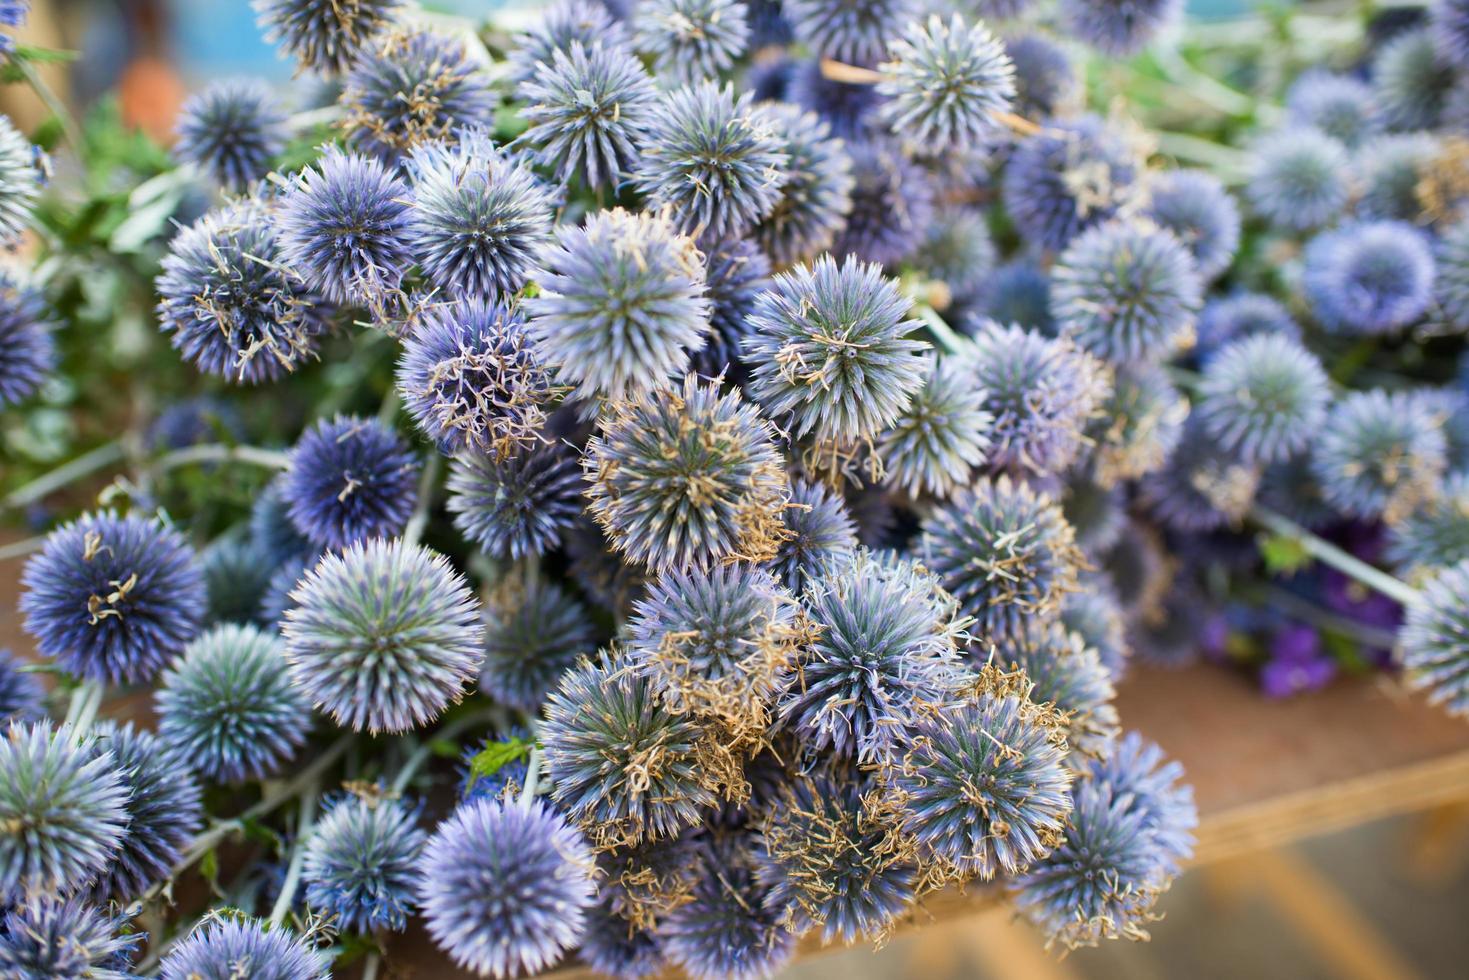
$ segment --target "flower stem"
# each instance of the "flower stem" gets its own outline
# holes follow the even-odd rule
[[[538,791],[539,774],[542,763],[541,749],[538,744],[533,743],[527,763],[527,770],[524,784],[518,802],[519,809],[523,811],[529,810]]]
[[[1415,603],[1419,593],[1402,581],[1372,566],[1314,534],[1285,517],[1259,504],[1254,504],[1249,513],[1250,519],[1270,532],[1297,541],[1310,556],[1405,606]]]
[[[76,153],[81,154],[84,143],[83,134],[73,114],[35,69],[29,61],[14,57],[9,62],[17,68],[22,76],[48,110],[55,116],[61,128],[63,137]]]
[[[42,499],[51,493],[123,459],[123,445],[119,440],[96,448],[41,476],[8,494],[0,504],[0,511],[25,507]]]
[[[914,309],[918,316],[943,348],[950,353],[957,353],[962,350],[963,341],[957,332],[943,318],[933,307],[925,303],[916,303]]]
[[[147,466],[150,472],[163,472],[193,464],[215,462],[241,462],[266,468],[285,469],[289,467],[289,455],[283,452],[250,446],[232,446],[220,444],[204,444],[176,450],[159,457]]]
[[[66,718],[63,723],[63,727],[68,728],[71,745],[79,744],[94,721],[104,696],[105,686],[101,681],[87,680],[77,687],[72,694]]]
[[[435,450],[423,470],[418,490],[418,500],[414,511],[404,531],[403,539],[406,545],[415,545],[419,543],[426,528],[434,498],[434,492],[442,462],[442,456]]]
[[[269,918],[271,927],[282,925],[289,913],[301,878],[305,855],[309,844],[314,823],[319,786],[314,782],[302,793],[296,831],[296,837],[286,877]]]

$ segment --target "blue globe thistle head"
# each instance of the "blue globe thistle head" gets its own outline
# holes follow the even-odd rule
[[[783,7],[796,39],[807,47],[817,56],[864,67],[874,67],[886,55],[888,39],[895,26],[907,24],[920,10],[915,0],[784,0]]]
[[[1331,222],[1345,211],[1349,193],[1349,163],[1345,147],[1336,139],[1316,129],[1292,127],[1275,131],[1258,141],[1251,150],[1250,170],[1245,195],[1254,211],[1273,227],[1292,232],[1308,231]]]
[[[292,683],[341,726],[372,732],[399,732],[426,725],[463,696],[465,685],[477,676],[483,657],[479,603],[462,576],[443,555],[400,540],[374,540],[325,555],[291,595],[296,606],[288,611],[282,628]]]
[[[1356,147],[1380,128],[1371,87],[1360,79],[1319,69],[1311,69],[1298,76],[1286,93],[1285,105],[1287,122],[1293,128],[1308,128],[1317,130],[1337,140],[1346,147]]]
[[[547,421],[546,407],[554,396],[549,374],[533,352],[531,339],[519,310],[474,298],[426,310],[414,333],[404,340],[397,371],[397,390],[420,429],[446,454],[470,453],[503,459],[533,448]]]
[[[281,492],[289,502],[289,516],[296,529],[318,547],[339,549],[371,539],[397,535],[405,526],[417,501],[419,461],[404,439],[376,419],[342,415],[322,420],[302,434],[291,453]]]
[[[529,148],[540,165],[552,170],[562,184],[577,179],[594,190],[617,186],[637,169],[658,96],[654,83],[639,60],[614,39],[585,45],[576,40],[536,66],[534,75],[518,84],[517,95],[527,103],[520,112],[528,127],[516,142]]]
[[[1469,558],[1443,569],[1429,578],[1420,591],[1417,600],[1407,608],[1405,621],[1399,634],[1397,655],[1410,686],[1426,693],[1429,701],[1460,717],[1469,717],[1469,647],[1464,640],[1469,634],[1466,599],[1469,594]]]
[[[998,255],[984,210],[972,207],[946,209],[935,217],[913,258],[913,263],[929,280],[931,289],[943,284],[933,305],[952,322],[985,294],[989,281],[995,273]]]
[[[295,936],[287,930],[255,919],[226,917],[221,913],[215,913],[169,949],[159,965],[162,980],[194,980],[198,978],[222,978],[236,975],[241,966],[268,965],[269,976],[283,980],[330,980],[329,959],[312,946],[307,938]]]
[[[542,64],[553,64],[556,52],[569,52],[573,43],[580,43],[586,50],[599,43],[609,48],[620,48],[627,43],[626,27],[601,0],[557,0],[529,24],[524,32],[515,37],[516,44],[507,59],[509,78],[514,85],[519,86],[535,78]]]
[[[5,0],[0,5],[0,24],[11,27],[22,27],[26,22],[30,12],[30,0]],[[7,55],[13,49],[14,39],[7,36],[0,43]]]
[[[515,559],[538,556],[555,549],[583,511],[583,479],[575,454],[559,443],[550,443],[527,453],[501,460],[479,454],[468,454],[455,458],[447,482],[449,496],[447,506],[460,533],[492,556]]]
[[[1418,186],[1422,173],[1432,165],[1440,150],[1440,142],[1430,134],[1418,132],[1389,134],[1375,138],[1360,148],[1355,161],[1360,194],[1355,207],[1358,218],[1416,223],[1424,217]]]
[[[171,335],[170,344],[199,369],[242,385],[276,381],[316,357],[317,343],[327,327],[331,310],[287,259],[279,226],[284,217],[277,205],[247,198],[208,213],[173,237],[156,282],[160,328]]]
[[[669,379],[687,369],[691,353],[702,347],[711,329],[705,262],[692,239],[678,232],[667,218],[651,212],[630,213],[620,208],[593,214],[583,226],[560,226],[556,232],[557,244],[542,254],[544,271],[537,280],[542,293],[526,301],[537,356],[556,369],[558,379],[572,386],[574,396],[585,399],[624,399],[669,386]]]
[[[1079,635],[1086,646],[1095,650],[1114,683],[1120,680],[1125,673],[1130,655],[1122,606],[1109,578],[1104,574],[1093,574],[1083,577],[1081,589],[1063,598],[1059,611],[1060,623],[1065,629]]]
[[[596,633],[584,606],[557,584],[535,575],[525,579],[508,575],[486,598],[485,658],[479,678],[480,691],[495,701],[534,714],[567,671],[596,651]]]
[[[786,585],[794,591],[800,591],[807,577],[817,572],[823,563],[850,554],[857,547],[857,530],[841,494],[823,483],[799,478],[792,481],[791,493],[785,509],[784,519],[789,536],[781,543],[772,565]]]
[[[49,164],[44,153],[13,125],[8,117],[0,117],[0,246],[12,247],[18,243],[29,224],[47,179]]]
[[[264,598],[276,570],[276,565],[261,544],[250,537],[227,536],[216,540],[200,554],[200,564],[206,585],[207,603],[205,622],[214,625],[222,622],[253,623],[258,620]]]
[[[1301,330],[1287,309],[1275,298],[1262,293],[1237,292],[1228,296],[1212,298],[1205,304],[1198,318],[1194,356],[1201,363],[1206,363],[1220,351],[1237,340],[1256,335],[1270,335],[1296,341],[1301,340]]]
[[[1037,33],[1024,33],[1004,39],[1004,48],[1014,67],[1015,88],[1014,112],[1025,118],[1061,118],[1078,112],[1083,102],[1082,84],[1070,55],[1060,44],[1048,37]]]
[[[1192,416],[1184,426],[1177,445],[1163,466],[1147,474],[1141,482],[1140,497],[1154,518],[1171,530],[1187,533],[1212,531],[1237,525],[1253,503],[1261,475],[1261,464],[1246,461],[1223,448],[1199,416]]]
[[[1409,393],[1374,390],[1346,394],[1336,402],[1312,445],[1312,468],[1327,503],[1343,516],[1368,520],[1382,518],[1393,524],[1431,497],[1441,481],[1446,465],[1446,441],[1440,416],[1430,403]]]
[[[502,155],[484,131],[459,131],[457,143],[428,143],[418,146],[405,162],[412,186],[412,213],[409,236],[413,254],[428,284],[451,297],[491,300],[519,292],[533,273],[539,252],[550,239],[555,207],[551,193],[522,163]]]
[[[888,97],[879,113],[891,130],[930,149],[973,149],[987,145],[1005,131],[996,116],[1010,111],[1016,95],[1015,69],[1003,45],[981,21],[969,24],[956,12],[949,21],[931,13],[926,21],[911,21],[899,36],[889,42],[879,92]]]
[[[1160,747],[1133,730],[1121,737],[1106,758],[1089,760],[1083,778],[1110,785],[1115,792],[1131,794],[1133,808],[1152,832],[1164,874],[1168,876],[1177,875],[1184,862],[1193,857],[1194,832],[1199,822],[1192,787],[1182,782],[1184,770],[1181,764],[1167,758]]]
[[[939,583],[959,602],[964,615],[974,618],[973,634],[996,643],[1032,619],[1052,616],[1064,595],[1075,590],[1084,559],[1058,504],[1048,495],[1003,475],[993,479],[984,478],[924,520],[920,553],[925,564],[938,576]]]
[[[958,606],[924,568],[901,559],[887,560],[861,549],[850,556],[831,560],[806,581],[803,601],[815,632],[801,652],[796,679],[779,697],[778,723],[792,731],[804,751],[812,754],[829,748],[838,756],[855,758],[865,764],[889,760],[898,750],[899,728],[915,718],[924,705],[944,699],[961,683],[964,670],[957,651],[966,621],[958,616]]]
[[[1116,364],[1165,360],[1169,353],[1192,344],[1194,319],[1202,304],[1203,283],[1189,249],[1170,231],[1147,223],[1119,221],[1092,228],[1077,236],[1062,253],[1052,271],[1052,313],[1062,334],[1070,336],[1083,348]]]
[[[180,652],[200,630],[206,607],[206,584],[193,550],[180,534],[155,520],[103,511],[87,514],[52,531],[41,551],[29,560],[20,579],[25,590],[18,603],[28,633],[35,638],[38,651],[75,676],[111,683],[137,683],[150,679],[170,657]]]
[[[947,499],[969,484],[972,470],[985,461],[995,417],[986,409],[987,392],[976,383],[971,366],[960,357],[945,357],[924,366],[925,384],[915,392],[909,405],[879,438],[876,452],[881,462],[887,484],[897,486],[914,498],[927,494],[940,499]]]
[[[730,70],[747,49],[750,35],[746,4],[737,0],[641,0],[634,12],[634,45],[639,51],[652,56],[655,73],[679,83],[690,84],[708,78],[715,78]]]
[[[1240,242],[1241,218],[1235,201],[1218,178],[1207,172],[1195,170],[1171,170],[1158,175],[1151,183],[1149,204],[1144,214],[1160,227],[1172,232],[1192,256],[1199,275],[1206,282],[1212,281],[1224,273],[1232,263]]]
[[[849,256],[839,264],[828,254],[811,265],[802,264],[775,277],[772,288],[759,298],[749,318],[752,335],[746,340],[744,358],[752,373],[747,389],[773,419],[789,419],[794,435],[812,435],[821,443],[848,444],[877,435],[895,422],[924,382],[921,355],[929,345],[906,336],[918,326],[916,321],[905,319],[911,307],[894,280],[883,276],[881,268]]]
[[[0,648],[0,725],[8,725],[37,720],[45,716],[45,689],[36,674],[24,670],[26,663],[7,648]]]
[[[1469,158],[1469,139],[1453,133],[1469,132],[1469,74],[1455,87],[1448,109],[1454,113],[1452,121],[1445,125],[1450,134],[1441,137],[1438,152],[1423,165],[1415,192],[1422,209],[1420,221],[1433,223],[1440,227],[1446,227],[1461,221],[1469,214],[1469,190],[1464,179],[1466,162]]]
[[[249,521],[249,533],[251,541],[258,545],[268,557],[268,563],[275,567],[289,559],[300,559],[313,556],[320,550],[296,529],[289,516],[290,505],[284,494],[285,475],[279,475],[265,486],[252,503]]]
[[[1469,220],[1463,220],[1444,231],[1439,240],[1436,253],[1435,300],[1437,315],[1458,331],[1469,329]]]
[[[752,93],[736,94],[733,87],[706,80],[661,94],[653,110],[636,182],[646,196],[648,209],[663,209],[679,230],[695,237],[725,238],[741,235],[771,213],[779,199],[788,161],[782,136],[770,127],[767,115],[755,111]]]
[[[1060,251],[1080,232],[1139,207],[1145,193],[1140,180],[1144,169],[1143,155],[1133,135],[1091,114],[1069,120],[1050,122],[1038,133],[1018,143],[1006,167],[1001,191],[1004,205],[1025,243],[1047,250]]]
[[[789,485],[783,457],[775,445],[775,428],[742,400],[737,390],[722,395],[717,382],[702,384],[689,375],[681,389],[615,405],[600,418],[598,434],[589,441],[583,462],[588,508],[615,548],[628,560],[655,570],[704,566],[740,559],[757,563],[773,558],[786,534],[782,518]]]
[[[1030,689],[1028,696],[1033,703],[1052,706],[1058,714],[1072,760],[1084,757],[1102,758],[1109,754],[1121,729],[1117,709],[1113,703],[1116,693],[1109,668],[1102,663],[1099,652],[1055,618],[1043,622],[1034,620],[987,651],[982,649],[975,654],[975,660],[996,664],[1001,670],[1022,671]]]
[[[799,61],[792,70],[786,94],[787,100],[816,115],[829,126],[834,137],[850,142],[860,142],[872,138],[881,128],[876,111],[884,99],[874,85],[846,82],[827,77],[819,57]]]
[[[1060,11],[1068,33],[1106,55],[1116,58],[1126,58],[1138,53],[1162,33],[1172,28],[1183,17],[1184,5],[1178,0],[1064,0]]]
[[[216,184],[231,191],[241,191],[265,177],[273,161],[284,150],[289,134],[285,115],[275,93],[260,79],[246,78],[216,81],[186,100],[181,108],[177,124],[175,153],[180,159],[204,172]]]
[[[1166,370],[1158,365],[1143,364],[1121,368],[1114,375],[1112,392],[1090,424],[1087,434],[1093,443],[1090,460],[1093,478],[1103,487],[1115,486],[1141,477],[1162,467],[1179,442],[1190,411],[1189,403],[1180,393]]]
[[[293,179],[279,206],[278,224],[283,265],[298,272],[307,285],[336,303],[381,308],[398,287],[412,259],[412,218],[411,193],[406,184],[379,160],[327,146],[315,166],[308,166]]]
[[[1195,415],[1219,448],[1250,463],[1273,464],[1304,450],[1320,430],[1331,399],[1330,382],[1319,359],[1291,337],[1264,333],[1236,339],[1224,347],[1207,365],[1198,388]]]
[[[312,723],[309,701],[288,680],[283,643],[275,633],[240,624],[224,624],[200,636],[164,673],[155,700],[159,720],[158,735],[163,744],[201,777],[214,782],[237,783],[269,777],[279,772],[304,744]]]
[[[996,267],[972,302],[972,310],[963,322],[967,333],[977,333],[989,322],[1018,325],[1048,336],[1056,336],[1055,324],[1050,312],[1050,276],[1034,263],[1020,259]]]
[[[45,299],[39,292],[0,272],[0,409],[19,404],[36,393],[56,368],[58,361],[54,335],[57,325],[49,319]]]
[[[1416,227],[1399,221],[1358,222],[1318,235],[1305,247],[1302,286],[1315,317],[1331,332],[1352,334],[1391,334],[1412,324],[1425,314],[1433,297],[1434,259],[1429,240]]]
[[[852,165],[851,206],[843,229],[831,248],[831,254],[887,266],[895,266],[912,256],[923,242],[935,213],[936,188],[933,177],[915,162],[907,158],[895,142],[884,137],[848,144]]]
[[[50,978],[88,978],[92,980],[125,980],[132,975],[133,960],[144,937],[141,933],[124,934],[129,919],[126,913],[114,915],[74,897],[63,901],[50,896],[21,904],[6,912],[0,924],[0,973],[18,980],[46,980]]]
[[[1434,0],[1429,7],[1429,18],[1431,31],[1436,49],[1441,59],[1461,71],[1469,70],[1469,4],[1462,0]]]
[[[750,36],[749,49],[757,58],[763,49],[784,48],[792,44],[795,40],[791,22],[785,14],[783,0],[745,0]]]
[[[1126,617],[1133,621],[1155,616],[1176,575],[1178,562],[1167,550],[1160,530],[1134,516],[1125,529],[1116,545],[1101,559],[1101,570],[1112,587]]]
[[[1311,530],[1321,530],[1338,521],[1336,513],[1327,503],[1315,476],[1310,454],[1303,454],[1265,468],[1256,497],[1260,504]]]
[[[755,227],[751,235],[777,268],[784,269],[798,262],[809,261],[830,247],[845,226],[852,204],[852,163],[844,143],[832,137],[832,127],[815,114],[788,104],[759,105],[758,109],[775,131],[783,137],[787,158],[786,177],[772,210]]]
[[[1402,31],[1381,44],[1372,62],[1371,77],[1374,99],[1384,128],[1395,131],[1411,131],[1433,129],[1438,125],[1457,78],[1454,65],[1441,56],[1435,45],[1434,31],[1429,25]]]
[[[110,869],[126,835],[128,787],[110,752],[92,743],[75,744],[70,729],[54,729],[49,721],[9,725],[0,748],[0,901],[8,907],[47,897],[64,897],[84,888]]]
[[[744,84],[754,95],[756,103],[779,103],[792,101],[790,95],[791,81],[800,63],[789,51],[781,50],[762,52],[757,48],[752,60],[743,77]],[[780,0],[766,0],[778,4]]]
[[[693,363],[699,374],[709,377],[727,377],[743,370],[738,355],[749,329],[747,318],[758,296],[770,286],[771,261],[753,240],[735,239],[710,243],[703,248],[706,271],[706,297],[709,303],[712,329],[704,346],[693,355]]]
[[[656,933],[636,927],[609,909],[605,900],[586,911],[586,926],[578,952],[581,961],[598,974],[623,980],[638,980],[659,975],[668,968]]]
[[[1079,468],[1070,473],[1055,495],[1060,498],[1064,516],[1075,532],[1077,543],[1089,557],[1103,554],[1115,544],[1126,526],[1128,501],[1127,488],[1119,483],[1104,485],[1093,474]]]
[[[382,929],[402,931],[413,903],[413,891],[417,881],[417,862],[427,837],[418,825],[418,809],[403,800],[373,792],[346,794],[332,802],[321,817],[306,848],[302,874],[306,899],[313,911],[331,916],[337,930],[364,933]]]
[[[278,46],[283,54],[296,60],[300,72],[312,71],[331,76],[348,71],[363,52],[374,44],[393,22],[402,5],[401,0],[355,0],[345,3],[334,0],[252,0],[267,39]]]
[[[390,31],[360,55],[345,79],[339,101],[345,113],[341,124],[352,147],[392,163],[425,143],[449,139],[460,131],[492,127],[498,97],[460,38],[421,30]]]

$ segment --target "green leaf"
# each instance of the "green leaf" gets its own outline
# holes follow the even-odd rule
[[[533,742],[517,737],[513,737],[508,740],[489,744],[471,760],[471,779],[475,780],[491,776],[507,765],[527,756],[531,749]]]
[[[1273,534],[1264,538],[1258,546],[1268,572],[1272,575],[1288,576],[1305,567],[1311,562],[1311,557],[1304,544],[1297,537]]]
[[[199,864],[200,873],[208,882],[213,883],[217,881],[219,869],[217,852],[212,849],[205,853]]]

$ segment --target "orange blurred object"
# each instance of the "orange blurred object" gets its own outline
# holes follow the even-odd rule
[[[173,131],[177,114],[186,94],[182,81],[172,67],[162,60],[148,56],[141,56],[124,69],[118,84],[118,91],[122,118],[126,124],[138,127],[155,140],[164,145],[171,145],[174,139]]]

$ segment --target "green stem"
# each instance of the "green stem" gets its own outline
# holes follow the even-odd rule
[[[105,691],[105,684],[95,680],[87,680],[73,691],[63,727],[69,728],[71,745],[78,745],[94,721],[101,704]]]
[[[914,308],[919,317],[934,336],[941,346],[950,353],[959,353],[963,348],[964,341],[960,336],[942,317],[933,307],[925,303],[917,303]]]
[[[541,750],[538,744],[533,743],[527,762],[526,778],[518,802],[519,808],[523,811],[529,810],[537,793],[542,759]]]
[[[0,511],[25,507],[72,483],[120,461],[124,456],[124,449],[121,441],[115,441],[96,448],[41,476],[8,494],[0,504]]]
[[[1187,134],[1168,132],[1154,132],[1153,137],[1160,152],[1187,162],[1206,164],[1217,171],[1220,178],[1226,185],[1237,185],[1243,183],[1247,175],[1248,155],[1240,150]]]
[[[240,462],[271,469],[285,469],[289,467],[289,453],[242,445],[204,444],[176,450],[157,458],[146,466],[151,473],[163,472],[189,465],[216,462]]]
[[[403,540],[409,546],[418,544],[427,525],[434,498],[434,492],[442,462],[442,455],[435,450],[424,467],[418,490],[418,500],[414,511],[404,531]]]
[[[56,118],[61,128],[63,137],[76,153],[81,154],[84,144],[84,138],[78,123],[68,108],[39,74],[30,62],[19,59],[12,59],[11,64],[17,68],[25,80],[45,106]]]
[[[281,925],[290,911],[295,894],[298,889],[313,828],[318,794],[317,787],[315,782],[302,794],[296,831],[296,837],[286,877],[269,918],[269,922],[272,927]]]
[[[381,954],[375,951],[368,954],[364,961],[362,976],[362,980],[376,980],[381,962]]]
[[[28,538],[0,548],[0,562],[22,557],[41,549],[47,539],[45,535]]]
[[[1310,556],[1405,606],[1413,605],[1418,599],[1418,592],[1402,581],[1370,565],[1314,534],[1285,517],[1259,504],[1254,504],[1249,513],[1250,519],[1268,531],[1297,541]]]

